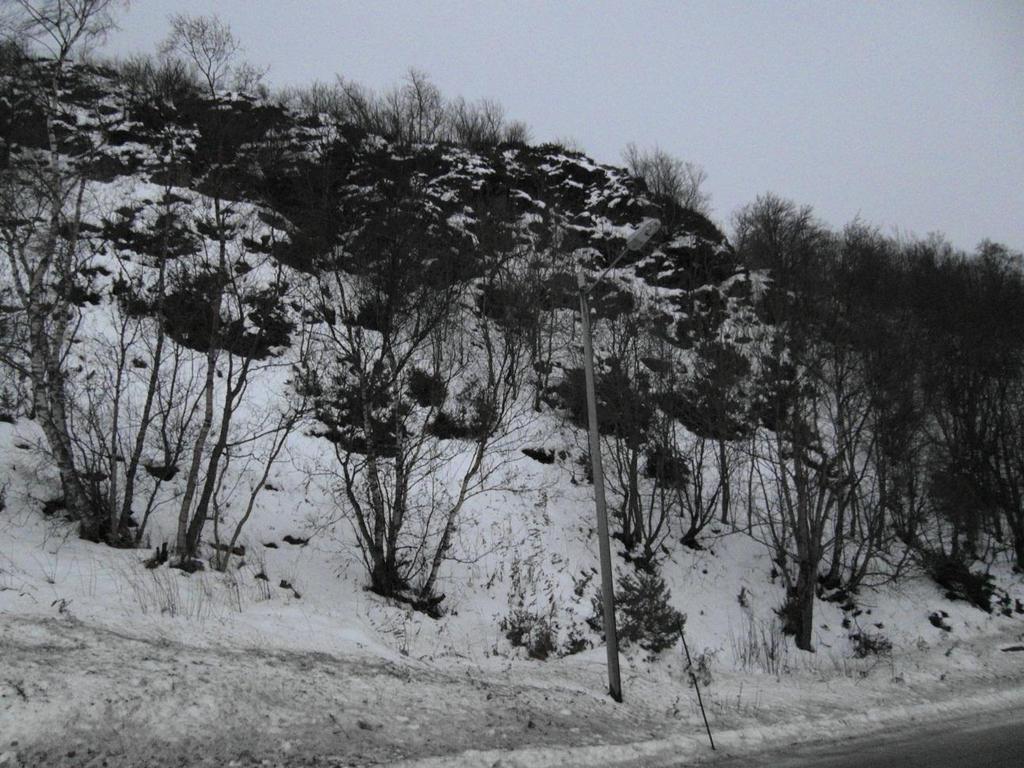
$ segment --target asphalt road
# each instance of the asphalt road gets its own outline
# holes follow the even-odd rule
[[[1024,711],[1002,715],[997,722],[952,722],[925,728],[911,733],[903,732],[897,735],[876,736],[811,747],[796,747],[755,757],[733,759],[712,763],[718,768],[752,768],[759,765],[768,768],[1024,768]]]

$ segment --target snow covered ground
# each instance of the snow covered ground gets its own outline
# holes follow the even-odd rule
[[[783,594],[764,549],[741,533],[721,534],[704,551],[678,550],[665,568],[675,605],[686,614],[690,651],[703,659],[711,679],[702,692],[719,751],[712,754],[678,648],[651,662],[637,649],[623,657],[624,705],[605,696],[604,647],[540,662],[511,647],[500,627],[516,588],[529,604],[555,603],[562,633],[588,614],[591,595],[575,596],[575,583],[595,567],[589,486],[569,483],[565,468],[519,460],[520,493],[480,497],[464,546],[482,553],[448,569],[445,586],[451,613],[439,622],[393,605],[362,589],[363,577],[344,524],[325,527],[316,512],[327,503],[296,469],[299,457],[283,466],[246,536],[247,556],[226,574],[142,568],[147,552],[116,550],[84,542],[39,510],[56,486],[35,450],[33,424],[0,424],[0,463],[8,484],[6,509],[0,513],[0,766],[347,765],[655,766],[744,754],[796,741],[824,739],[946,717],[1024,710],[1024,652],[1004,650],[1024,645],[1023,616],[990,615],[947,598],[923,577],[860,594],[856,617],[832,603],[818,603],[817,654],[799,653],[778,635],[773,612]],[[892,654],[855,659],[844,620],[892,641]],[[1024,577],[997,566],[998,583],[1015,599],[1024,599]],[[935,611],[946,611],[947,632],[928,620]],[[307,544],[286,544],[284,536],[310,538]]]

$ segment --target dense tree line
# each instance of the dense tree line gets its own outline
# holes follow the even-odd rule
[[[758,480],[762,533],[774,551],[790,595],[786,616],[803,647],[809,647],[814,594],[853,593],[860,585],[896,577],[909,562],[922,566],[955,592],[968,596],[985,578],[969,570],[1006,552],[1022,567],[1018,500],[1022,466],[1018,461],[1024,437],[1018,427],[1024,346],[1024,276],[1020,255],[986,241],[973,254],[958,252],[939,238],[900,243],[857,221],[835,234],[816,221],[810,209],[767,194],[737,213],[734,245],[751,269],[767,269],[774,283],[760,310],[775,332],[761,365],[767,396],[760,434],[749,451]]]

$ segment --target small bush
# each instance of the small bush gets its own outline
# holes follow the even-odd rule
[[[682,489],[688,486],[692,473],[687,458],[675,455],[673,449],[667,449],[661,446],[656,446],[647,450],[645,455],[644,476],[650,479],[655,479],[662,485],[676,489]]]
[[[428,433],[441,440],[463,440],[472,441],[484,439],[493,430],[495,422],[494,406],[482,391],[467,398],[459,398],[465,401],[458,404],[457,413],[453,414],[446,411],[439,411],[427,428]]]
[[[657,572],[638,571],[634,574],[626,574],[620,577],[616,592],[617,626],[620,641],[626,644],[636,644],[653,655],[674,645],[678,639],[685,622],[685,616],[670,605],[670,592],[663,579]],[[599,632],[603,626],[603,605],[600,591],[594,601],[595,614],[590,625]]]
[[[782,630],[785,635],[796,636],[799,632],[801,617],[801,610],[795,588],[790,588],[787,592],[787,596],[784,602],[780,607],[775,609],[775,612],[781,621]]]
[[[556,651],[556,643],[557,627],[551,619],[522,608],[516,608],[507,616],[503,619],[500,626],[506,637],[514,647],[524,647],[529,657],[534,659],[545,660]]]
[[[440,411],[427,427],[427,432],[440,440],[469,440],[472,436],[472,427],[460,421],[455,417],[444,411]]]
[[[946,590],[946,598],[952,600],[963,600],[988,613],[992,612],[992,601],[995,589],[991,574],[971,571],[967,563],[960,559],[940,553],[927,553],[924,557],[924,566],[931,577]]]
[[[527,447],[520,450],[524,455],[540,463],[548,465],[555,463],[555,454],[554,450],[548,450],[541,448],[535,448]]]
[[[564,656],[579,653],[592,647],[592,643],[586,636],[582,627],[574,623],[568,632],[566,639],[560,652]]]
[[[853,645],[854,657],[862,659],[871,656],[890,656],[892,649],[892,642],[882,634],[876,634],[860,631],[849,636]]]
[[[711,669],[714,660],[715,652],[710,650],[707,650],[695,656],[688,668],[690,674],[689,685],[692,687],[699,685],[705,688],[709,687],[713,680]]]
[[[417,367],[412,370],[408,384],[408,390],[411,397],[422,407],[429,407],[440,408],[444,403],[447,397],[447,385],[441,378]]]

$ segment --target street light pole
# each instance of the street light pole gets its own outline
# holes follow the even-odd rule
[[[599,440],[590,313],[585,277],[581,270],[577,274],[582,324],[586,392],[589,426],[589,440],[598,528],[600,561],[602,580],[603,619],[605,633],[610,696],[617,702],[622,702],[616,622],[614,604],[613,580],[602,460]]]
[[[596,399],[593,345],[588,294],[622,258],[629,251],[640,250],[660,227],[660,222],[655,219],[645,219],[637,230],[628,240],[624,249],[591,286],[587,287],[586,278],[582,271],[577,272],[582,328],[586,395],[588,412],[589,438],[596,511],[597,516],[602,587],[603,614],[610,696],[617,702],[622,702],[622,698],[614,597],[613,574],[608,526],[603,467],[600,446]]]

